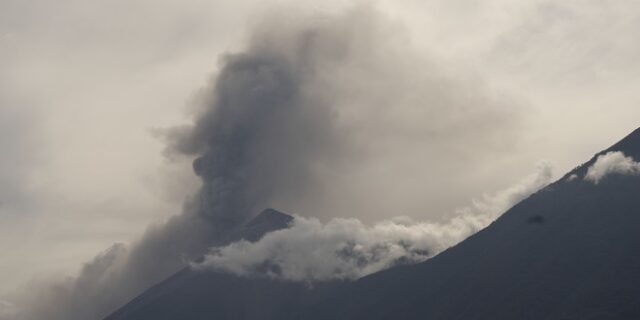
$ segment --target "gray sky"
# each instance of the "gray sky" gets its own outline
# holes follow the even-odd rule
[[[640,24],[640,4],[633,2],[573,1],[439,0],[435,1],[376,1],[376,6],[388,23],[345,64],[330,70],[344,81],[355,79],[343,91],[330,86],[331,94],[339,94],[343,120],[349,124],[349,139],[359,148],[357,162],[340,166],[339,174],[330,175],[298,199],[277,199],[272,205],[312,217],[354,216],[369,222],[404,214],[419,220],[441,220],[482,194],[507,187],[532,171],[537,160],[548,159],[561,174],[640,125],[639,93],[633,77],[640,71],[640,45],[635,40]],[[352,5],[349,0],[291,5],[284,1],[73,1],[32,1],[0,0],[0,261],[0,297],[33,278],[77,272],[79,265],[115,242],[128,242],[140,236],[147,226],[180,212],[184,198],[199,186],[188,159],[167,160],[163,155],[165,144],[157,130],[190,122],[202,90],[216,73],[220,54],[242,50],[249,32],[265,12],[339,12]],[[364,65],[377,67],[360,71],[357,57],[368,57]]]

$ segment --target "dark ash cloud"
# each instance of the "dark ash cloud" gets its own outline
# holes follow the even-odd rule
[[[477,156],[484,148],[491,151],[507,148],[514,138],[515,112],[507,110],[470,83],[459,83],[444,76],[405,47],[405,39],[392,37],[399,34],[398,27],[369,7],[359,7],[337,16],[305,16],[283,19],[277,15],[256,23],[247,47],[238,53],[228,54],[221,58],[220,70],[212,84],[201,91],[200,108],[192,124],[167,131],[169,156],[194,158],[193,167],[203,186],[185,204],[182,212],[164,223],[150,227],[140,239],[128,248],[117,244],[85,265],[77,277],[54,283],[36,293],[28,293],[19,305],[24,313],[16,319],[81,320],[100,319],[147,288],[207,253],[210,247],[219,245],[243,223],[265,207],[308,208],[311,215],[336,208],[324,204],[361,202],[344,190],[362,188],[371,181],[348,184],[353,173],[367,166],[365,159],[393,153],[398,142],[424,137],[435,162],[442,160],[441,153],[452,145],[466,146],[455,151],[456,155]],[[369,192],[369,198],[385,199],[385,193]],[[420,170],[433,170],[434,163],[424,163]],[[336,213],[348,215],[348,210]]]

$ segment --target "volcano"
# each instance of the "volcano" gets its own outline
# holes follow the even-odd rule
[[[211,319],[211,317],[223,319],[253,319],[285,312],[287,306],[299,302],[298,298],[321,290],[310,290],[306,285],[289,283],[272,283],[271,281],[258,279],[249,280],[222,273],[197,271],[186,266],[174,275],[152,287],[106,318],[110,320],[135,319]],[[273,209],[266,209],[228,238],[225,243],[242,240],[257,241],[266,233],[286,228],[294,217]]]
[[[585,179],[588,169],[596,163],[598,156],[613,152],[620,152],[636,161],[640,161],[640,128],[611,147],[599,153],[558,180],[514,206],[488,227],[438,255],[422,263],[396,267],[350,282],[328,282],[311,285],[277,280],[244,278],[217,272],[184,270],[147,291],[106,319],[156,320],[163,319],[482,319],[488,320],[505,319],[640,319],[640,189],[640,175],[611,173],[597,183]]]

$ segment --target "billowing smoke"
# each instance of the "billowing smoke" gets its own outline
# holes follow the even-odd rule
[[[356,219],[333,219],[324,224],[315,218],[296,217],[290,228],[269,233],[257,242],[240,241],[223,247],[213,248],[203,262],[194,264],[193,268],[220,270],[247,277],[263,276],[294,281],[314,282],[335,279],[356,279],[398,264],[422,262],[485,227],[507,209],[549,183],[552,177],[551,168],[546,164],[541,164],[537,172],[516,185],[504,190],[475,201],[473,205],[460,210],[457,217],[446,223],[416,223],[411,221],[391,220],[368,226]]]
[[[640,163],[633,160],[633,158],[625,156],[623,152],[617,151],[613,152],[609,152],[603,155],[598,156],[595,163],[589,167],[584,179],[592,182],[597,185],[604,177],[610,174],[628,174],[636,175],[640,174]]]
[[[278,203],[293,204],[299,199],[330,201],[328,180],[354,173],[373,146],[382,146],[385,154],[394,153],[389,141],[379,137],[414,128],[427,128],[430,143],[438,150],[450,145],[458,145],[457,155],[466,154],[480,155],[484,149],[495,150],[510,142],[503,137],[513,137],[513,112],[478,93],[476,87],[459,84],[439,74],[429,64],[416,64],[415,56],[403,48],[395,26],[368,7],[359,7],[341,15],[316,17],[290,15],[265,19],[254,26],[254,32],[246,48],[238,53],[223,55],[216,79],[200,95],[200,107],[193,124],[169,130],[167,154],[172,157],[192,157],[194,171],[200,177],[202,185],[198,193],[185,202],[183,212],[164,223],[150,227],[140,239],[129,247],[116,244],[83,267],[78,275],[34,290],[32,285],[24,298],[17,301],[22,313],[15,319],[79,320],[100,319],[152,285],[206,254],[209,248],[223,246],[225,238],[260,210]],[[346,223],[358,227],[360,237],[351,239],[352,247],[342,247],[345,257],[359,250],[359,242],[375,233],[384,233],[385,228],[396,228],[390,242],[407,244],[384,249],[376,259],[378,243],[364,243],[366,271],[343,268],[342,277],[352,278],[384,268],[401,256],[411,260],[423,259],[462,239],[491,221],[496,216],[464,215],[445,227],[427,224],[411,227],[387,223],[368,228],[352,220],[337,220],[325,226],[312,219],[299,218],[291,230],[273,235],[256,246],[269,247],[269,241],[277,242],[306,228],[318,228],[319,238],[308,240],[323,246],[330,230]],[[424,123],[402,123],[405,118],[429,120]],[[237,245],[219,252],[221,258],[239,246],[248,245]],[[374,139],[368,135],[373,126],[377,134]],[[310,212],[318,212],[321,206],[310,206]],[[384,253],[397,249],[405,250],[399,254]],[[337,241],[350,241],[338,236]],[[315,277],[327,277],[320,272]],[[261,255],[265,260],[270,253]]]

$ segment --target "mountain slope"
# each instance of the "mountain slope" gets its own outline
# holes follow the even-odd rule
[[[456,246],[421,264],[389,270],[362,279],[299,316],[302,319],[591,319],[640,319],[640,257],[637,253],[640,242],[640,177],[625,175],[611,175],[596,185],[582,179],[589,166],[595,162],[596,157],[569,173],[562,179],[533,195],[512,208],[490,226]],[[604,152],[621,151],[640,161],[640,130],[636,131]],[[567,179],[574,174],[578,175],[576,179]]]
[[[311,288],[302,283],[275,281],[264,279],[248,279],[217,272],[202,272],[189,269],[184,269],[172,277],[155,286],[107,318],[107,320],[133,319],[140,320],[170,320],[187,319],[191,320],[230,319],[280,319],[284,317],[294,317],[303,309],[317,302],[319,298],[324,296],[335,287],[335,283],[327,283]]]
[[[279,282],[262,279],[245,279],[223,273],[193,270],[186,268],[154,286],[105,319],[111,320],[132,319],[151,319],[155,320],[170,319],[211,319],[212,315],[217,319],[269,319],[276,315],[298,314],[302,307],[317,301],[312,298],[323,294],[326,288],[331,288],[333,284],[324,284],[313,289],[301,283]],[[286,228],[293,218],[290,216],[272,209],[267,209],[245,225],[238,233],[231,236],[228,242],[244,239],[248,241],[256,241],[269,232]]]

